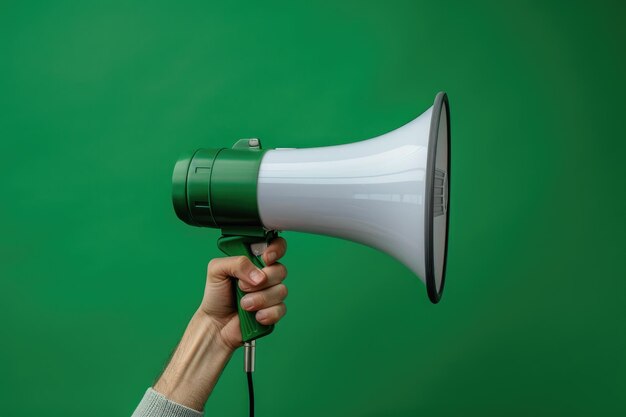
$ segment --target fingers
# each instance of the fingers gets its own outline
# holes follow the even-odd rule
[[[275,263],[262,269],[262,270],[267,278],[268,279],[256,285],[251,285],[248,283],[243,281],[239,281],[239,286],[242,291],[247,292],[258,291],[276,285],[280,283],[286,278],[287,274],[287,269],[283,264],[279,263]]]
[[[286,305],[283,303],[261,310],[256,313],[256,320],[260,323],[265,325],[269,325],[277,323],[286,313]]]
[[[288,292],[287,287],[283,284],[279,284],[263,290],[246,294],[241,300],[241,307],[248,311],[259,311],[282,303],[287,296]]]
[[[274,263],[285,255],[287,249],[287,245],[286,240],[280,237],[277,237],[271,241],[267,248],[264,252],[262,257],[266,265],[270,265]]]
[[[287,296],[287,287],[281,282],[287,277],[287,271],[285,266],[277,261],[285,255],[287,247],[286,241],[281,238],[276,238],[269,244],[262,257],[266,266],[262,269],[257,268],[246,256],[240,256],[214,259],[209,263],[207,273],[207,283],[213,283],[223,287],[224,281],[234,278],[238,279],[238,285],[246,294],[241,300],[241,307],[247,311],[256,312],[255,317],[259,323],[267,325],[274,324],[280,320],[286,313],[286,307],[283,302]]]
[[[238,279],[251,287],[260,286],[267,282],[267,277],[263,271],[258,268],[245,256],[234,256],[236,257],[216,258],[210,261],[208,265],[207,278],[208,282],[219,282],[233,277]]]

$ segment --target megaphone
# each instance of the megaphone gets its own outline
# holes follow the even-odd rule
[[[217,228],[223,232],[218,245],[227,255],[246,255],[260,268],[263,243],[280,231],[295,231],[327,235],[358,242],[383,251],[400,261],[425,283],[428,296],[434,304],[440,301],[444,287],[448,237],[450,190],[450,113],[447,95],[440,91],[431,107],[416,119],[397,129],[378,137],[349,144],[312,148],[263,150],[258,139],[241,139],[231,148],[197,150],[181,157],[174,167],[172,199],[175,211],[179,218],[190,225]],[[244,310],[237,303],[244,343],[271,333],[273,326],[264,326],[255,321],[254,314]],[[244,293],[234,284],[239,300]]]

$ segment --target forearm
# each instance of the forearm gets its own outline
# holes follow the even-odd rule
[[[221,342],[218,329],[208,316],[201,312],[196,312],[189,323],[185,332],[169,363],[153,389],[175,402],[196,410],[202,410],[222,371],[232,355],[233,350]]]

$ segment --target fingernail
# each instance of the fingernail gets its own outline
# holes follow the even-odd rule
[[[255,306],[251,297],[243,297],[241,301],[242,307],[247,310],[252,308]]]
[[[265,318],[266,318],[266,313],[262,311],[259,311],[256,315],[256,317],[257,321],[262,320]]]
[[[271,252],[267,254],[267,257],[268,263],[271,263],[275,261],[277,257],[276,252]]]
[[[258,269],[253,271],[250,274],[250,279],[253,283],[257,284],[261,282],[263,278],[263,273],[259,270]]]

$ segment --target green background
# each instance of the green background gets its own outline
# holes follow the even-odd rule
[[[439,306],[429,304],[423,285],[402,265],[373,249],[329,237],[284,233],[289,242],[289,313],[272,336],[259,342],[256,380],[258,416],[289,416],[624,415],[626,385],[625,150],[625,11],[618,2],[462,2],[428,1],[342,2],[124,2],[2,2],[0,9],[0,321],[0,413],[4,416],[128,416],[159,372],[201,298],[207,261],[218,255],[215,230],[188,227],[175,217],[170,202],[171,171],[178,154],[191,148],[228,146],[240,137],[261,137],[265,147],[309,147],[352,142],[379,135],[406,123],[428,108],[438,90],[449,93],[452,115],[453,167],[450,250],[446,292]],[[245,416],[247,393],[238,351],[208,402],[206,415]]]

